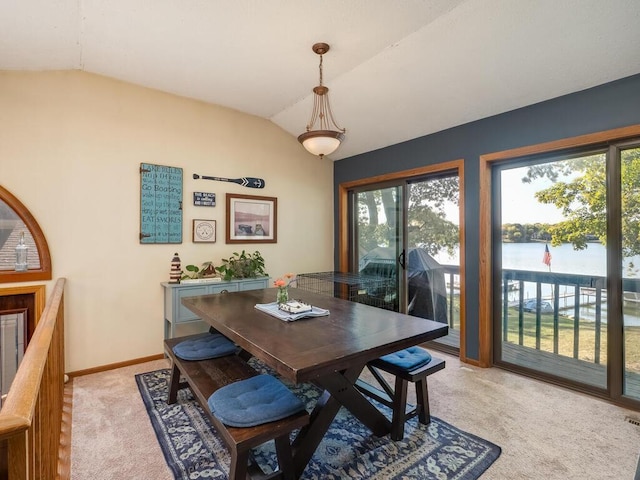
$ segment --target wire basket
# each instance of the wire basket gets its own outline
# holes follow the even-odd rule
[[[311,273],[298,274],[296,278],[298,288],[320,294],[339,298],[394,311],[397,297],[395,284],[392,278],[356,273],[332,272],[317,272]]]

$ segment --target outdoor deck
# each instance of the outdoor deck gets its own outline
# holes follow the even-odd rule
[[[502,342],[502,361],[543,372],[548,374],[605,389],[607,384],[606,365],[589,362],[565,356],[561,356],[551,353],[511,343]],[[640,374],[634,373],[626,373],[626,395],[636,398],[640,398]]]
[[[501,293],[501,308],[502,318],[500,325],[503,335],[509,342],[502,342],[502,355],[499,363],[506,368],[509,364],[557,378],[559,382],[566,379],[568,384],[589,386],[606,391],[607,385],[606,341],[607,302],[605,277],[598,276],[504,269]],[[397,309],[395,281],[390,282],[390,277],[382,275],[384,286],[361,288],[364,280],[361,274],[347,274],[331,272],[331,278],[326,279],[326,291],[320,291],[316,283],[302,282],[304,275],[299,275],[299,287],[330,295],[342,296],[347,292],[354,293],[343,298],[387,309]],[[443,346],[455,348],[460,347],[460,290],[459,267],[455,265],[439,265],[444,278],[445,291],[439,290],[435,281],[432,293],[446,297],[446,318],[449,325],[449,334],[437,342]],[[640,372],[635,364],[628,365],[625,375],[625,396],[640,400]],[[640,279],[625,278],[622,285],[626,301],[640,299]],[[525,296],[525,286],[534,296]],[[543,295],[543,291],[552,293],[548,298]],[[535,344],[529,346],[533,333]],[[310,277],[327,274],[305,274]],[[581,360],[586,357],[592,357],[593,361]],[[356,277],[344,279],[345,274]],[[426,291],[433,287],[428,282]],[[562,336],[565,345],[559,344]],[[573,351],[567,355],[567,347]],[[359,294],[366,290],[366,295]]]
[[[438,339],[434,341],[434,342],[449,346],[455,348],[459,348],[460,344],[460,334],[459,330],[451,328],[450,326],[448,335],[444,337]]]

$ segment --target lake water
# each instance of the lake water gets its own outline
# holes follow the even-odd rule
[[[606,247],[599,243],[589,243],[585,250],[575,251],[570,243],[555,247],[548,245],[551,256],[551,269],[543,263],[545,243],[504,243],[502,247],[502,267],[506,269],[591,275],[605,277],[607,268],[606,253]],[[625,278],[640,278],[640,256],[624,259],[623,265]],[[632,326],[640,326],[640,313],[625,304],[625,325]],[[561,314],[573,315],[573,297],[560,299]],[[435,257],[439,263],[450,265],[459,265],[459,255],[450,256],[441,254]],[[536,297],[536,283],[526,282],[524,286],[524,299]],[[581,307],[581,317],[588,319],[594,319],[593,308]],[[542,285],[542,297],[550,300],[552,291],[550,285]],[[510,292],[510,300],[517,301],[519,292]],[[606,322],[606,304],[603,303],[602,318]],[[561,285],[561,295],[566,291]],[[568,291],[572,293],[572,287],[567,287]]]
[[[556,247],[547,244],[551,255],[551,272],[606,276],[606,247],[599,243],[589,243],[587,249],[578,251],[574,250],[572,244],[566,244]],[[503,268],[522,270],[547,272],[550,268],[542,262],[545,248],[545,243],[506,243],[502,245],[503,251],[502,258]],[[640,278],[640,272],[628,276],[628,267],[633,263],[640,271],[640,255],[626,259],[624,259],[625,276]],[[457,254],[450,256],[446,254],[440,254],[435,257],[439,263],[453,265],[459,265],[459,258]]]

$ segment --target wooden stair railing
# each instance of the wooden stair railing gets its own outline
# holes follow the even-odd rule
[[[6,399],[0,411],[0,448],[5,451],[6,472],[4,478],[11,480],[52,480],[59,477],[58,462],[61,437],[64,393],[64,289],[66,280],[62,278],[57,280],[53,291],[31,338]]]

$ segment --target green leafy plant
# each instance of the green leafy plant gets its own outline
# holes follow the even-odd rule
[[[259,251],[252,253],[248,253],[243,250],[241,253],[234,252],[232,256],[227,259],[222,259],[222,265],[214,269],[221,274],[224,280],[248,278],[255,278],[259,276],[268,276],[264,269],[265,264],[264,260]]]
[[[212,261],[205,262],[199,267],[195,265],[191,264],[185,266],[186,273],[185,271],[181,278],[182,280],[187,279],[194,279],[205,278],[215,276],[216,270]]]

